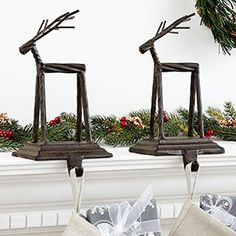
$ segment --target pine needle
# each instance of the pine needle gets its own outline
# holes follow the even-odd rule
[[[197,11],[201,18],[201,23],[207,26],[211,31],[214,38],[215,42],[219,43],[224,53],[230,55],[230,50],[236,47],[236,36],[234,35],[236,31],[236,13],[234,9],[236,5],[236,0],[197,0],[196,5]]]

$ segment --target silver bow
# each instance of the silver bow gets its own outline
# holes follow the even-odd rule
[[[236,217],[232,215],[220,207],[216,207],[213,211],[212,215],[218,220],[225,225],[229,227],[233,230],[236,231]]]
[[[201,203],[203,207],[203,209],[213,216],[219,221],[225,225],[236,231],[236,217],[229,213],[233,206],[233,202],[231,198],[227,196],[222,196],[214,194],[209,194],[202,197],[202,201]]]
[[[99,224],[98,227],[103,236],[136,236],[144,234],[149,234],[147,235],[152,236],[154,232],[160,232],[160,223],[158,219],[144,222],[139,222],[138,219],[149,203],[153,197],[153,193],[150,185],[141,196],[135,203],[132,207],[126,200],[120,204],[116,204],[112,206],[108,210],[109,215],[111,220],[111,224],[105,223]]]
[[[202,196],[201,204],[203,209],[209,213],[212,214],[215,208],[219,207],[223,209],[228,212],[232,209],[233,205],[233,202],[231,198],[227,196],[223,196],[214,194],[207,194]]]

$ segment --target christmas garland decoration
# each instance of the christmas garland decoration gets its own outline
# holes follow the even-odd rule
[[[149,136],[149,130],[150,110],[140,110],[132,112],[126,117],[117,118],[116,116],[104,116],[98,115],[91,117],[92,135],[93,139],[97,142],[103,142],[108,145],[117,146],[129,146]],[[225,102],[224,107],[224,111],[211,107],[209,107],[203,116],[205,129],[205,137],[208,138],[214,137],[222,140],[232,141],[236,141],[236,110],[234,106],[231,102]],[[6,113],[0,113],[0,151],[11,151],[17,149],[26,143],[31,141],[32,137],[32,125],[30,124],[24,127],[19,124],[18,121],[9,118]],[[75,136],[76,116],[71,113],[67,113],[63,112],[57,117],[47,123],[49,141],[73,141]],[[174,113],[170,113],[164,112],[163,116],[165,133],[166,137],[181,136],[186,136],[188,131],[188,109],[180,108]],[[194,135],[198,136],[198,119],[197,114],[195,114],[194,125]],[[85,128],[83,124],[82,131],[82,139],[85,139]],[[158,127],[156,124],[155,131],[156,137],[158,134]],[[156,113],[156,122],[158,117]]]
[[[236,0],[197,0],[196,7],[197,11],[201,18],[201,23],[209,27],[212,32],[215,41],[219,43],[224,53],[230,55],[229,51],[236,47],[236,13],[234,9],[236,5]]]

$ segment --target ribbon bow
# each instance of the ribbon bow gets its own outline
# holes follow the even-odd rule
[[[125,201],[120,204],[116,204],[111,206],[108,210],[109,215],[111,220],[111,224],[107,223],[102,223],[97,226],[102,234],[104,236],[136,236],[148,233],[149,236],[152,236],[154,232],[160,232],[160,223],[158,219],[144,222],[139,222],[138,219],[149,203],[153,197],[153,193],[150,185],[141,196],[135,203],[132,207],[129,202]]]
[[[236,231],[236,217],[229,213],[233,206],[233,202],[231,198],[227,196],[221,196],[213,194],[214,195],[210,194],[211,195],[207,195],[203,196],[203,203],[202,201],[203,209],[205,210],[213,216],[219,221],[225,225],[229,227],[233,230]]]
[[[212,215],[218,220],[225,225],[231,228],[232,230],[236,231],[236,217],[232,215],[231,214],[220,207],[216,207],[214,210]]]

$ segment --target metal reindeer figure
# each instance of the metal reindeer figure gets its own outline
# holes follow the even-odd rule
[[[81,93],[83,100],[85,121],[86,127],[86,137],[88,141],[91,141],[91,135],[90,133],[88,109],[86,93],[84,73],[85,71],[85,64],[65,64],[47,63],[43,63],[38,51],[36,47],[36,42],[53,31],[61,29],[74,28],[74,26],[60,26],[65,21],[73,19],[75,14],[79,12],[79,10],[72,12],[68,12],[60,16],[53,21],[49,25],[48,20],[43,20],[37,33],[33,38],[20,47],[20,52],[23,54],[30,52],[32,53],[36,63],[37,73],[36,79],[35,98],[34,116],[33,129],[33,143],[38,143],[39,119],[39,112],[41,116],[42,137],[43,141],[47,142],[46,112],[45,86],[45,73],[76,73],[77,75],[78,93]],[[78,105],[77,117],[78,121],[76,137],[79,141],[80,139],[81,117],[81,99],[78,95]]]
[[[73,26],[66,26],[62,25],[65,21],[72,20],[79,11],[77,10],[72,12],[68,12],[58,17],[50,23],[48,20],[43,20],[35,36],[23,45],[19,49],[22,54],[32,53],[36,63],[37,74],[36,78],[35,95],[33,130],[33,137],[32,144],[29,144],[21,150],[13,153],[13,155],[38,160],[45,159],[68,159],[69,156],[81,157],[85,158],[89,156],[94,158],[101,157],[111,157],[112,155],[91,141],[91,133],[86,86],[85,83],[85,72],[86,68],[85,64],[65,63],[66,64],[58,63],[43,63],[43,62],[36,47],[36,43],[45,36],[55,30],[76,28]],[[48,143],[46,120],[46,109],[45,86],[45,73],[72,73],[77,75],[77,112],[76,135],[76,142],[74,143],[69,142],[57,143]],[[82,113],[82,109],[84,117],[86,138],[87,143],[81,143]],[[41,118],[42,143],[39,144],[39,119]],[[32,152],[36,149],[38,150],[34,153]]]
[[[201,153],[222,153],[224,150],[211,141],[204,139],[204,130],[202,114],[202,108],[200,84],[199,73],[199,63],[161,63],[157,54],[154,43],[159,39],[169,33],[178,34],[178,30],[185,29],[190,29],[190,27],[178,26],[182,23],[190,20],[195,14],[186,15],[180,18],[175,21],[166,28],[166,21],[160,23],[158,30],[154,37],[150,39],[139,47],[139,51],[143,54],[150,51],[154,64],[154,71],[152,92],[150,124],[150,138],[141,142],[130,148],[130,151],[145,154],[156,155],[181,154],[183,150],[196,149]],[[162,72],[190,72],[191,74],[190,98],[188,128],[188,138],[183,139],[175,138],[169,139],[165,138],[164,133],[163,108],[162,76]],[[195,97],[197,100],[198,119],[200,139],[193,138],[194,130],[194,117]],[[154,128],[155,124],[156,104],[157,99],[158,101],[158,123],[159,133],[158,139],[155,139],[155,132]]]
[[[189,123],[190,128],[189,131],[189,136],[193,136],[193,110],[195,99],[195,91],[197,92],[198,102],[198,117],[200,129],[200,135],[202,138],[204,134],[203,130],[202,111],[202,107],[200,95],[199,69],[199,65],[196,63],[161,63],[158,57],[154,44],[154,42],[169,33],[173,33],[178,34],[178,32],[172,30],[183,29],[188,29],[191,27],[179,27],[180,24],[186,21],[189,21],[194,14],[192,14],[180,18],[165,29],[166,21],[160,23],[158,30],[155,36],[142,45],[141,45],[139,49],[141,53],[145,53],[149,50],[153,59],[154,63],[154,77],[153,82],[152,101],[151,112],[150,133],[150,137],[154,139],[154,121],[156,109],[156,97],[158,93],[158,114],[159,134],[160,138],[164,140],[163,119],[163,105],[162,82],[162,72],[191,72],[191,86],[192,90],[191,97]]]

